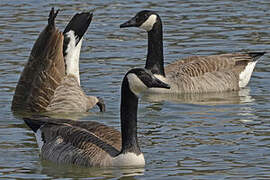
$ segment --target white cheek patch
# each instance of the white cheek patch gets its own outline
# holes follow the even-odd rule
[[[149,88],[137,77],[138,76],[132,73],[131,73],[127,75],[128,83],[129,81],[129,86],[132,92],[138,97],[139,97],[140,93],[141,93],[147,90]]]
[[[245,87],[248,83],[251,77],[253,71],[257,62],[258,61],[256,61],[248,63],[244,70],[240,73],[239,78],[239,87],[241,88]]]
[[[150,31],[153,27],[156,22],[157,16],[156,15],[152,15],[140,26],[138,27],[147,31]]]

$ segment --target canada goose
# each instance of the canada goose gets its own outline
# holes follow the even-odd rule
[[[49,15],[48,24],[40,34],[33,47],[28,61],[22,73],[16,88],[12,103],[12,110],[26,110],[32,112],[85,112],[87,111],[97,104],[101,111],[105,111],[105,105],[102,99],[92,96],[86,96],[80,86],[79,69],[79,57],[84,33],[85,33],[92,19],[93,13],[81,13],[74,15],[64,31],[64,36],[55,26],[55,19],[59,11],[54,12],[54,8],[52,8]]]
[[[163,46],[162,21],[160,17],[155,11],[143,10],[138,13],[130,20],[120,25],[120,28],[133,27],[137,27],[147,31],[148,33],[148,50],[145,68],[150,70],[159,78],[170,85],[172,89],[156,89],[154,90],[150,89],[146,92],[169,93],[193,93],[212,92],[233,91],[245,87],[248,83],[257,61],[265,52],[257,52],[241,54],[240,53],[203,56],[193,56],[180,60],[174,62],[168,65],[164,69]]]
[[[137,121],[138,95],[147,88],[170,88],[169,86],[158,79],[148,70],[141,68],[136,68],[128,71],[122,81],[120,113],[121,125],[121,133],[113,128],[97,122],[76,121],[61,119],[34,119],[24,118],[25,122],[35,133],[36,137],[41,153],[41,158],[58,163],[67,164],[73,164],[83,166],[145,166],[145,161],[137,140]],[[136,86],[141,83],[143,85]]]

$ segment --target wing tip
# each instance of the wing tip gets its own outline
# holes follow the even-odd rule
[[[34,119],[30,118],[23,118],[24,121],[29,128],[36,133],[44,123],[44,122]]]
[[[262,52],[250,52],[247,54],[253,58],[253,61],[256,61],[257,60],[267,52],[264,51]]]

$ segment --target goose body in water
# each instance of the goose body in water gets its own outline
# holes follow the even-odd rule
[[[25,118],[24,121],[35,133],[36,137],[41,153],[41,158],[61,164],[72,164],[89,167],[94,166],[100,167],[109,166],[144,166],[145,162],[143,154],[140,149],[137,138],[137,120],[138,98],[139,94],[147,88],[171,88],[166,84],[158,79],[148,70],[141,68],[137,68],[129,71],[122,80],[120,114],[121,124],[121,132],[113,128],[97,122],[76,121],[61,119],[51,119],[45,118],[33,119]],[[136,84],[142,84],[139,86]]]
[[[196,93],[213,92],[234,91],[244,87],[248,84],[252,73],[257,61],[264,53],[264,52],[239,53],[204,56],[192,56],[184,59],[178,60],[168,65],[164,69],[163,45],[162,22],[160,17],[156,12],[145,10],[139,12],[130,20],[120,25],[120,28],[133,27],[137,27],[147,31],[148,33],[148,50],[145,68],[151,70],[155,75],[157,77],[170,85],[171,89],[149,89],[144,93]]]
[[[23,110],[34,112],[64,112],[85,112],[92,108],[93,106],[98,105],[101,111],[105,111],[105,105],[102,99],[92,96],[86,96],[86,95],[80,86],[79,65],[79,57],[84,33],[85,33],[92,19],[93,13],[80,13],[73,16],[73,17],[62,34],[55,26],[55,19],[58,13],[52,7],[48,20],[48,24],[40,34],[33,47],[28,61],[24,68],[16,88],[12,103],[12,111]]]

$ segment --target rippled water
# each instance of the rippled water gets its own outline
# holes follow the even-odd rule
[[[57,25],[62,30],[73,14],[80,11],[94,10],[94,18],[86,35],[81,54],[81,84],[87,93],[105,98],[108,112],[99,114],[97,109],[86,114],[83,120],[90,120],[99,121],[119,129],[119,112],[120,84],[123,76],[127,70],[133,67],[143,67],[145,63],[146,49],[146,33],[137,29],[119,29],[119,25],[142,9],[150,9],[158,11],[163,21],[164,26],[165,64],[169,63],[179,58],[191,55],[205,55],[243,51],[270,51],[270,10],[270,4],[268,0],[230,0],[218,1],[214,0],[150,1],[68,1],[16,1],[0,0],[0,7],[0,93],[0,179],[40,179],[85,178],[96,179],[117,178],[127,176],[132,179],[270,179],[270,114],[269,53],[262,57],[256,67],[250,83],[247,88],[240,91],[220,94],[208,94],[197,96],[164,97],[171,101],[160,101],[163,97],[146,97],[140,102],[138,120],[140,145],[146,159],[146,169],[93,168],[89,169],[66,166],[60,166],[39,160],[39,152],[33,134],[19,118],[14,117],[10,110],[10,104],[19,75],[29,55],[32,46],[39,33],[46,24],[48,13],[52,5],[62,10],[57,18]]]

